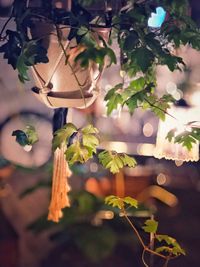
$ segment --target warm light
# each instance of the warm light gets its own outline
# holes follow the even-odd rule
[[[172,116],[166,115],[165,121],[160,121],[159,123],[156,144],[156,148],[153,155],[157,158],[163,158],[180,161],[199,161],[199,143],[194,144],[190,151],[184,147],[180,144],[167,141],[166,137],[169,131],[175,128],[177,129],[177,134],[181,133],[186,130],[185,125],[189,122],[194,121],[198,121],[198,117],[199,111],[193,108],[176,107],[172,107],[167,111],[176,118],[170,117]]]
[[[96,173],[98,171],[98,167],[97,163],[94,162],[90,164],[90,170],[91,172]]]
[[[114,213],[111,211],[102,211],[104,210],[100,211],[95,215],[100,219],[105,219],[109,220],[114,218]]]
[[[148,156],[152,156],[154,155],[153,151],[154,153],[155,146],[154,144],[150,144],[146,143],[147,144],[139,144],[137,147],[137,152],[139,155]]]
[[[183,161],[179,160],[176,160],[175,163],[176,166],[179,167],[183,165]]]
[[[177,90],[177,85],[173,82],[168,82],[166,86],[166,91],[170,94],[174,94]]]
[[[119,153],[127,153],[128,149],[127,144],[124,142],[109,142],[109,143],[105,145],[107,145],[107,149],[115,151]]]
[[[159,185],[164,185],[166,183],[167,179],[165,174],[161,173],[159,174],[158,175],[156,179],[158,184]]]
[[[183,97],[183,93],[179,90],[176,91],[176,92],[171,95],[175,98],[174,99],[178,101],[179,100]]]
[[[143,134],[147,137],[151,137],[153,133],[153,127],[150,123],[146,123],[143,128]]]
[[[200,106],[200,92],[199,91],[195,91],[194,93],[189,96],[189,100],[191,105],[196,106]]]

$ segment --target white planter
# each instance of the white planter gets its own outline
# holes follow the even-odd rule
[[[52,24],[44,22],[35,22],[35,26],[31,31],[32,38],[41,38],[44,46],[48,52],[47,54],[49,59],[49,63],[42,63],[35,65],[32,69],[36,87],[32,89],[36,96],[48,106],[53,108],[66,107],[85,108],[89,106],[94,102],[98,95],[99,89],[98,87],[100,78],[102,73],[99,72],[97,64],[91,64],[90,68],[86,69],[82,69],[78,63],[75,65],[74,59],[80,51],[76,51],[76,41],[74,38],[69,42],[67,38],[71,29],[64,26],[58,26],[61,28],[60,32],[62,43],[65,48],[66,54],[71,53],[67,65],[66,62],[66,58],[60,45],[56,34],[57,32],[55,26]],[[95,28],[94,30],[107,41],[110,29],[106,28]],[[100,42],[97,34],[96,36],[97,42]]]

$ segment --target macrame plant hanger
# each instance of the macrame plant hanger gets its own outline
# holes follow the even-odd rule
[[[65,158],[66,144],[64,143],[54,151],[53,160],[53,170],[52,185],[51,198],[49,207],[48,220],[51,220],[55,222],[59,221],[63,214],[62,209],[71,205],[69,200],[68,193],[70,191],[70,187],[68,183],[68,179],[71,174],[68,164]],[[63,127],[67,122],[67,118],[68,108],[54,108],[51,103],[48,98],[48,94],[51,90],[51,86],[54,86],[51,82],[54,75],[62,59],[65,55],[63,50],[67,50],[70,42],[68,38],[63,45],[63,49],[58,56],[47,80],[45,81],[42,77],[38,72],[35,67],[31,67],[34,75],[40,86],[40,90],[39,92],[40,96],[45,104],[49,107],[54,109],[53,124],[53,134],[59,129]],[[66,0],[64,1],[59,1],[59,3],[62,2],[64,8],[69,11],[71,10],[72,0]],[[56,6],[56,1],[52,1]]]
[[[65,157],[66,144],[64,143],[54,151],[53,168],[52,186],[51,199],[49,207],[48,220],[51,220],[55,222],[59,221],[63,214],[62,209],[70,206],[70,201],[68,195],[69,190],[70,192],[70,187],[68,183],[68,178],[72,175]],[[60,108],[54,109],[53,124],[53,134],[59,129],[63,127],[67,122],[67,118],[68,108]],[[44,90],[40,92],[47,101],[47,93],[49,90],[46,91],[45,88],[48,88],[48,86],[61,60],[64,55],[64,51],[61,51],[59,56],[52,71],[52,75],[48,78],[50,79],[45,83],[45,87]],[[71,11],[71,0],[66,1],[66,9]],[[66,40],[66,43],[64,45],[64,50],[66,50],[69,44],[69,40]]]

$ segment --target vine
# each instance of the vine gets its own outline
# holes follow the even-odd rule
[[[162,258],[164,261],[163,267],[167,267],[170,261],[171,260],[181,255],[186,255],[184,250],[175,239],[167,235],[159,234],[157,233],[158,227],[158,222],[153,219],[149,219],[144,222],[144,226],[142,228],[144,232],[151,235],[150,244],[146,245],[141,235],[131,219],[128,217],[127,209],[131,207],[138,208],[138,203],[136,199],[130,197],[126,197],[122,198],[112,195],[105,198],[105,203],[113,207],[117,207],[120,210],[121,214],[126,220],[134,232],[137,237],[139,242],[143,249],[142,254],[142,260],[145,267],[149,267],[145,260],[145,254],[146,252],[152,255]],[[152,249],[151,246],[152,242],[153,244],[157,243],[162,245]]]

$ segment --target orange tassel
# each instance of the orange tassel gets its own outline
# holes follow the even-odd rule
[[[63,212],[62,214],[62,209],[70,206],[70,200],[69,202],[68,192],[70,191],[70,187],[68,183],[68,178],[70,177],[71,173],[67,162],[64,154],[66,149],[64,144],[60,147],[62,148],[57,148],[55,152],[54,153],[54,164],[53,169],[52,188],[51,201],[49,207],[48,221],[49,220],[51,220],[55,222],[58,222],[61,217],[62,219]]]

